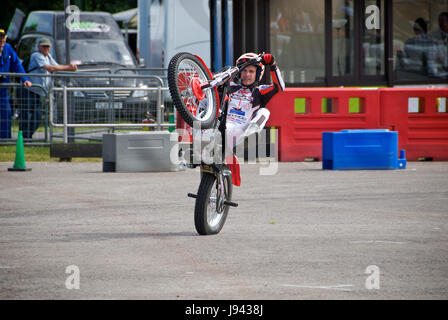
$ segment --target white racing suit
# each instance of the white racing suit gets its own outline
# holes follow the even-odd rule
[[[229,104],[226,124],[225,155],[227,157],[233,155],[233,148],[244,140],[244,137],[248,136],[253,133],[259,133],[264,127],[269,117],[270,113],[266,106],[271,99],[278,93],[284,91],[285,86],[278,68],[275,64],[270,67],[270,72],[273,83],[269,85],[260,85],[258,86],[254,84],[248,87],[231,82],[229,91],[226,98]],[[219,157],[220,152],[213,152],[216,145],[220,145],[221,137],[217,142],[215,134],[218,133],[212,129],[202,130],[201,137],[203,145],[201,155],[202,161],[206,163],[219,162],[223,161]]]
[[[265,107],[272,98],[278,93],[284,91],[285,85],[278,68],[275,64],[270,66],[270,72],[273,83],[269,85],[253,85],[249,87],[232,83],[228,94],[229,104],[226,126],[226,146],[225,155],[231,155],[235,146],[244,140],[244,137],[256,132],[260,132],[264,127],[269,117],[270,113]]]

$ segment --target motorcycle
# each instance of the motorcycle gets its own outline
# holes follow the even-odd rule
[[[213,75],[199,56],[184,51],[175,55],[170,61],[168,69],[168,86],[174,105],[184,121],[198,132],[206,130],[215,137],[213,145],[212,156],[214,162],[201,156],[194,161],[195,152],[190,158],[188,168],[196,168],[199,164],[201,172],[201,181],[196,194],[188,193],[188,197],[195,198],[194,220],[196,231],[201,235],[210,235],[219,233],[225,223],[230,207],[237,207],[238,203],[232,202],[232,185],[239,186],[241,181],[239,164],[235,154],[228,156],[224,154],[226,122],[228,110],[228,104],[227,93],[230,87],[230,81],[239,75],[242,70],[250,65],[260,63],[263,58],[263,53],[239,66],[229,67]],[[259,130],[260,126],[255,124],[255,126],[249,126],[239,140]],[[202,146],[199,155],[203,154]]]

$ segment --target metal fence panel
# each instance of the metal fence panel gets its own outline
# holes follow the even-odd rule
[[[43,95],[36,94],[29,89],[24,87],[22,83],[0,83],[0,90],[1,94],[0,103],[0,108],[1,112],[0,119],[1,123],[0,130],[0,142],[5,144],[12,143],[16,140],[18,131],[22,130],[24,141],[28,142],[32,141],[37,142],[43,142],[48,141],[49,136],[48,125],[48,120],[47,95],[45,90],[42,86],[34,85],[33,88],[38,88],[42,90]]]
[[[51,81],[50,91],[43,90],[44,96],[39,96],[18,84],[2,84],[10,90],[18,91],[11,94],[11,100],[14,106],[17,124],[13,126],[13,130],[23,129],[24,137],[29,137],[28,132],[39,125],[45,134],[34,135],[32,141],[43,141],[52,142],[54,138],[63,138],[67,142],[68,138],[75,139],[102,139],[102,135],[91,135],[95,133],[111,132],[116,128],[133,130],[151,127],[155,127],[159,130],[175,127],[175,112],[164,80],[160,76],[133,73],[128,70],[122,70],[114,74],[106,73],[102,70],[90,70],[86,72],[59,72],[55,74],[33,74],[30,79],[37,77],[49,77]],[[26,75],[13,73],[0,73],[7,75],[11,78]],[[14,135],[4,141],[16,140]]]

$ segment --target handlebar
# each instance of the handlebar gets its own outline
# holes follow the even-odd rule
[[[262,59],[265,53],[263,52],[256,57],[239,66],[236,66],[229,69],[223,72],[216,74],[211,81],[202,85],[201,84],[201,89],[212,88],[216,87],[223,84],[233,78],[237,76],[240,72],[242,70],[247,67],[251,65],[257,64],[262,61]]]
[[[212,80],[208,82],[201,85],[201,89],[214,88],[223,84],[232,79],[236,77],[240,71],[247,67],[261,62],[265,53],[263,52],[264,53],[260,53],[257,57],[250,60],[245,63],[241,64],[243,65],[233,67],[225,71],[219,73],[214,76]]]
[[[233,67],[233,68],[218,74],[214,76],[213,80],[212,80],[207,84],[204,86],[202,86],[202,88],[215,87],[223,84],[237,75],[239,71],[239,67]]]

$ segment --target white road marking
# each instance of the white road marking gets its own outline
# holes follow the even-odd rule
[[[375,240],[363,240],[361,241],[352,241],[349,243],[378,243],[395,244],[405,244],[406,242],[391,241]]]
[[[330,289],[337,290],[350,291],[352,290],[347,288],[352,287],[354,286],[350,284],[344,285],[339,285],[321,286],[314,286],[300,285],[296,285],[284,284],[280,286],[289,287],[301,288],[310,289]]]

